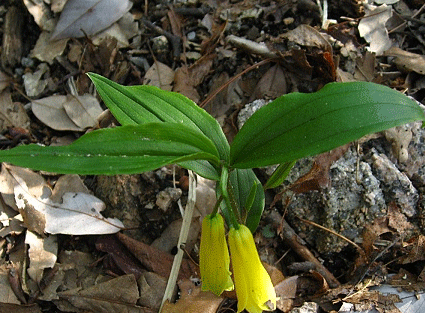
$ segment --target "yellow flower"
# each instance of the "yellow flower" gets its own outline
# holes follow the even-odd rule
[[[229,268],[230,261],[228,249],[225,237],[225,231],[223,218],[218,214],[205,216],[202,224],[202,228],[200,250],[200,268],[202,283],[202,290],[206,292],[208,290],[219,296],[224,290],[231,291],[234,287]]]
[[[254,241],[253,237],[249,229],[243,225],[239,225],[239,229],[231,228],[229,232],[229,242],[235,285],[238,301],[238,313],[245,309],[251,313],[260,313],[264,310],[270,311],[275,309],[276,305],[276,296],[274,288],[269,275],[262,264],[259,257]]]

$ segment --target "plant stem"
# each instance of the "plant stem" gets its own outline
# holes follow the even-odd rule
[[[212,217],[214,217],[217,213],[220,205],[223,200],[223,195],[220,195],[216,202],[216,203],[212,211],[211,216]]]

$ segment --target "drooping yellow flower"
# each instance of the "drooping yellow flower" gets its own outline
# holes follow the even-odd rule
[[[205,216],[202,224],[202,228],[200,250],[200,268],[202,283],[202,290],[206,292],[208,290],[219,296],[224,290],[231,291],[234,287],[229,268],[230,262],[228,249],[225,237],[225,233],[224,222],[222,216],[218,214]]]
[[[249,229],[243,225],[239,225],[239,229],[231,228],[228,237],[234,276],[235,285],[238,301],[238,313],[245,309],[251,313],[260,313],[264,310],[270,311],[275,309],[276,305],[276,294],[269,275],[262,264],[259,257],[254,241],[253,237]]]

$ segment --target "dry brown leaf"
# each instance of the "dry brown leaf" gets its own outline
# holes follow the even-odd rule
[[[0,302],[0,312],[4,312],[23,313],[42,313],[41,309],[40,308],[37,304],[29,305],[21,305],[5,303]]]
[[[0,72],[0,93],[12,82],[11,78],[7,75],[1,71]]]
[[[376,74],[375,65],[375,54],[372,53],[367,51],[363,57],[360,57],[356,59],[356,67],[354,75],[354,79],[358,81],[365,81],[372,82],[374,79]]]
[[[110,218],[104,218],[100,212],[105,209],[105,204],[99,199],[89,194],[81,193],[65,193],[62,199],[62,203],[54,202],[47,197],[38,197],[33,195],[23,179],[18,176],[14,176],[17,183],[14,187],[15,198],[16,204],[25,220],[30,221],[39,225],[36,230],[41,236],[45,232],[53,234],[68,234],[72,235],[95,234],[105,234],[114,233],[120,231],[124,226],[118,219]]]
[[[332,54],[332,48],[328,40],[319,32],[314,28],[306,24],[302,24],[293,30],[286,32],[282,37],[290,41],[302,46],[311,47],[317,47],[324,51],[326,51]]]
[[[196,103],[198,103],[200,99],[200,96],[190,79],[190,74],[189,70],[186,66],[182,66],[176,70],[174,78],[174,84],[173,91],[182,94]]]
[[[9,282],[8,275],[8,270],[5,264],[4,264],[0,266],[0,309],[2,303],[19,304],[21,303],[18,299],[13,291]],[[7,311],[2,311],[0,310],[1,312],[5,312]]]
[[[425,236],[421,235],[418,236],[411,239],[407,242],[404,244],[406,245],[405,249],[408,250],[408,254],[402,257],[399,263],[404,264],[413,263],[417,261],[424,260],[425,258]]]
[[[285,279],[275,286],[276,295],[279,299],[276,304],[278,309],[282,310],[284,312],[289,312],[292,308],[294,304],[294,299],[296,298],[297,288],[297,284],[298,276],[293,276]]]
[[[117,233],[116,236],[142,264],[148,271],[154,272],[163,277],[168,277],[170,273],[174,257],[170,254],[133,239],[121,233]],[[189,279],[190,277],[197,276],[199,270],[197,266],[188,259],[183,259],[179,274],[179,279]]]
[[[89,194],[90,192],[79,175],[73,174],[66,175],[62,175],[57,181],[52,192],[50,199],[55,202],[61,202],[63,195],[67,192],[80,192]]]
[[[34,72],[28,72],[23,75],[24,85],[27,96],[36,98],[40,96],[44,91],[47,87],[50,79],[43,79],[44,74],[50,70],[46,63],[41,63]]]
[[[346,144],[331,151],[318,155],[315,160],[312,167],[309,172],[301,177],[295,182],[291,185],[290,189],[297,193],[301,193],[313,190],[320,190],[328,186],[329,182],[329,170],[332,164],[337,160],[344,155],[344,154],[348,149],[350,144]]]
[[[66,300],[79,309],[88,310],[92,312],[113,313],[119,312],[136,313],[153,313],[152,309],[143,308],[136,305],[139,294],[137,283],[133,275],[124,275],[85,289],[78,288],[58,293],[61,298]]]
[[[43,62],[48,62],[46,63],[52,64],[56,57],[62,55],[67,46],[68,39],[58,40],[54,42],[50,41],[51,33],[44,30],[40,35],[33,50],[31,52],[30,56],[39,60]]]
[[[96,249],[103,252],[107,253],[105,260],[105,268],[110,271],[118,275],[123,273],[128,274],[133,274],[137,280],[139,279],[142,274],[143,270],[140,263],[116,237],[112,235],[105,235],[98,238],[96,242]]]
[[[386,51],[385,50],[384,56],[390,56],[395,57],[394,62],[399,69],[408,72],[415,72],[421,74],[425,74],[425,56],[405,51],[397,47],[392,47]]]
[[[41,175],[32,171],[31,170],[3,163],[2,168],[0,175],[0,191],[5,202],[9,206],[18,211],[18,208],[14,196],[14,187],[19,184],[14,177],[18,177],[26,182],[29,192],[35,197],[48,197],[52,194],[49,186]]]
[[[56,236],[51,236],[44,238],[39,237],[31,231],[26,231],[25,244],[29,245],[28,255],[30,267],[27,270],[28,276],[32,279],[39,285],[43,277],[43,273],[46,268],[53,268],[56,262],[57,258],[57,252],[58,248]]]
[[[93,127],[97,124],[98,117],[103,113],[102,109],[97,98],[89,94],[84,95],[80,96],[67,95],[67,101],[63,105],[64,109],[68,116],[76,125],[82,129]]]
[[[196,62],[188,68],[185,65],[176,70],[174,81],[174,86],[173,91],[180,93],[184,95],[196,103],[199,103],[200,97],[195,87],[201,84],[211,69],[216,55],[212,54],[203,57]]]
[[[363,37],[370,45],[370,51],[376,53],[376,55],[382,55],[382,53],[391,47],[391,41],[388,34],[385,24],[392,15],[392,6],[382,5],[366,13],[366,16],[362,18],[358,26],[358,29],[361,37]]]
[[[189,279],[179,283],[180,292],[181,298],[174,304],[167,302],[164,305],[160,313],[200,313],[198,312],[207,313],[216,313],[220,305],[224,300],[223,298],[217,296],[210,292],[202,292],[200,286],[195,286]]]
[[[166,288],[167,282],[166,278],[154,273],[150,272],[145,272],[142,277],[138,280],[140,289],[140,297],[138,301],[140,305],[151,308],[156,311],[158,311],[161,305],[163,296]]]
[[[155,86],[165,90],[172,91],[172,84],[174,80],[175,72],[169,67],[161,62],[157,61],[149,68],[145,75],[143,80],[143,84]]]
[[[249,100],[251,102],[257,99],[274,99],[287,93],[286,83],[286,79],[282,67],[278,64],[274,65],[262,76],[254,90]]]
[[[14,127],[20,127],[25,129],[29,129],[30,121],[28,116],[22,104],[17,102],[13,102],[10,93],[6,92],[2,92],[0,95],[0,130],[2,133],[9,128]]]
[[[64,96],[56,95],[36,100],[31,103],[33,113],[35,114],[38,119],[48,126],[56,130],[84,131],[87,128],[95,126],[97,122],[97,118],[101,115],[103,111],[100,106],[100,105],[96,98],[88,94],[81,96],[74,96],[70,95]]]
[[[82,37],[86,35],[91,35],[95,34],[111,25],[123,16],[127,12],[131,9],[132,3],[127,0],[104,1],[92,0],[69,0],[65,5],[61,14],[60,18],[52,35],[52,40],[55,40],[72,37]]]

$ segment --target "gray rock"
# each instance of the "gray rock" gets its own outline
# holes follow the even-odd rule
[[[306,302],[300,307],[294,308],[289,312],[292,313],[317,313],[319,310],[319,306],[317,303],[313,302]]]

